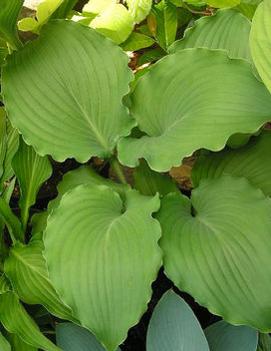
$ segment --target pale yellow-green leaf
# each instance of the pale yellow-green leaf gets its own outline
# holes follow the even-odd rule
[[[85,4],[82,11],[84,14],[86,13],[98,15],[99,14],[108,8],[110,5],[115,4],[118,2],[115,0],[89,0],[87,4]]]
[[[152,5],[152,0],[126,0],[126,2],[128,6],[129,11],[135,23],[139,23],[145,19],[149,13],[151,9]]]
[[[36,33],[39,25],[36,19],[31,17],[21,19],[18,23],[18,26],[19,30],[24,31],[30,31]]]
[[[120,4],[112,4],[98,15],[94,19],[90,24],[90,27],[94,28],[106,36],[110,38],[118,44],[122,43],[128,38],[132,31],[133,27],[133,19],[128,11],[124,5]]]

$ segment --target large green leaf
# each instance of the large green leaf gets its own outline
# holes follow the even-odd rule
[[[12,122],[19,130],[28,144],[32,145],[40,155],[51,154],[56,160],[61,161],[69,157],[74,157],[81,162],[85,162],[92,156],[108,157],[112,152],[120,136],[128,135],[134,122],[129,118],[127,110],[122,103],[123,96],[127,93],[132,74],[127,66],[128,58],[126,54],[112,42],[92,29],[71,21],[57,20],[45,25],[38,39],[29,43],[21,50],[10,57],[3,71],[3,94],[8,115]]]
[[[127,6],[128,4],[129,11],[135,23],[139,23],[145,19],[149,13],[151,9],[152,5],[152,0],[126,0]]]
[[[185,301],[173,292],[169,291],[162,298],[159,302],[154,311],[148,328],[147,341],[147,351],[174,351],[178,350],[191,351],[209,351],[208,344],[200,325],[189,305],[187,305]]]
[[[14,289],[22,300],[23,301],[28,304],[41,304],[49,310],[53,314],[63,319],[71,320],[71,310],[61,302],[49,279],[48,273],[45,260],[42,254],[42,250],[44,249],[43,244],[41,240],[33,240],[27,245],[17,244],[10,250],[10,254],[5,262],[4,269],[6,274],[10,280]]]
[[[119,158],[121,163],[135,168],[140,158],[145,158],[153,170],[160,171],[167,171],[173,166],[177,166],[181,164],[183,158],[190,155],[197,149],[204,148],[214,151],[222,149],[230,136],[236,133],[253,133],[263,124],[271,119],[271,96],[262,83],[257,80],[253,74],[249,63],[242,60],[231,60],[224,51],[216,51],[204,49],[185,49],[169,55],[155,65],[139,80],[131,97],[132,104],[131,111],[138,123],[141,130],[147,134],[138,139],[130,137],[122,139],[119,144]]]
[[[270,25],[271,15],[271,3],[269,0],[265,0],[259,5],[253,18],[250,39],[250,44],[252,56],[257,69],[263,81],[271,93],[271,62],[270,58],[271,54],[271,29]]]
[[[1,333],[0,331],[0,347],[1,351],[11,351],[11,347],[9,343]]]
[[[200,156],[192,170],[193,185],[197,187],[201,180],[206,178],[211,179],[219,178],[223,174],[247,178],[254,186],[261,189],[266,195],[271,196],[271,155],[270,151],[271,147],[271,131],[265,131],[258,137],[253,139],[245,146],[237,150],[226,149],[218,153],[204,153]]]
[[[12,49],[16,49],[17,47],[21,45],[18,35],[17,30],[17,19],[23,4],[23,0],[0,0],[0,9],[1,7],[0,16],[0,38],[4,39]]]
[[[46,351],[60,351],[60,349],[56,346],[48,339],[41,333],[38,327],[34,321],[27,313],[24,308],[20,303],[18,298],[16,294],[12,292],[8,292],[0,295],[0,320],[6,329],[9,333],[17,334],[22,340],[28,344]]]
[[[88,329],[83,328],[71,323],[59,323],[56,328],[56,337],[58,346],[60,346],[63,351],[105,351],[104,347],[98,342],[94,335],[87,330]],[[119,347],[116,351],[120,351]]]
[[[21,138],[20,142],[20,146],[12,161],[12,166],[16,176],[19,182],[20,188],[20,199],[21,219],[24,230],[26,229],[28,221],[30,207],[36,202],[36,198],[39,190],[42,184],[51,176],[52,172],[52,167],[50,162],[47,157],[43,157],[38,155],[32,147],[25,144]]]
[[[193,27],[186,30],[183,39],[177,41],[169,48],[169,52],[173,53],[179,50],[190,48],[196,48],[205,47],[211,49],[219,49],[226,50],[231,58],[242,58],[251,61],[251,57],[249,45],[249,36],[251,27],[251,23],[245,16],[233,9],[229,9],[225,10],[220,10],[213,16],[202,17],[194,23]]]
[[[160,236],[160,225],[150,215],[159,209],[159,200],[157,196],[153,198],[143,196],[134,190],[128,191],[124,203],[116,192],[105,186],[81,185],[64,195],[58,208],[53,211],[48,220],[47,227],[44,234],[45,254],[51,279],[63,301],[73,309],[74,315],[81,323],[85,327],[92,331],[98,339],[109,351],[113,351],[124,340],[129,328],[136,324],[144,311],[151,296],[151,283],[155,279],[161,263],[161,253],[157,243]]]
[[[210,350],[211,351],[256,351],[258,342],[258,335],[257,331],[248,327],[244,326],[234,326],[227,323],[223,321],[218,322],[213,324],[206,329],[205,330],[205,334],[209,344]]]
[[[271,229],[270,224],[271,200],[265,197],[259,189],[255,189],[245,178],[235,178],[228,176],[224,176],[218,179],[203,181],[197,189],[192,192],[191,201],[184,196],[176,194],[167,195],[162,202],[162,207],[158,217],[162,227],[162,237],[161,244],[164,254],[164,264],[166,273],[173,281],[177,287],[191,294],[201,305],[205,306],[214,314],[219,315],[232,324],[244,324],[266,332],[271,330],[271,284],[269,279],[271,272],[270,258],[271,242]]]
[[[90,23],[90,27],[94,28],[117,43],[119,44],[123,42],[128,38],[132,31],[134,25],[132,17],[124,5],[116,3],[118,4],[112,4],[109,6],[102,12],[95,17]]]

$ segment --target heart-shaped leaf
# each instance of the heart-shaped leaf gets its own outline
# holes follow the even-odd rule
[[[184,38],[175,42],[169,49],[170,54],[180,50],[190,48],[198,48],[203,47],[211,49],[219,49],[226,50],[231,58],[243,58],[252,61],[249,46],[249,36],[251,28],[251,22],[243,15],[232,9],[227,9],[225,10],[219,10],[215,15],[203,17],[196,21],[194,25],[185,31]]]
[[[27,143],[33,146],[40,155],[51,154],[58,162],[70,157],[74,157],[81,162],[85,162],[92,156],[107,157],[111,155],[120,136],[128,135],[134,122],[129,118],[127,110],[122,103],[122,98],[128,91],[128,87],[132,76],[127,66],[128,58],[126,54],[112,42],[92,29],[70,21],[56,20],[45,25],[39,38],[29,43],[21,50],[11,55],[3,71],[3,94],[8,115],[12,123],[22,134]]]
[[[258,342],[258,335],[257,331],[251,328],[244,326],[234,326],[227,323],[223,321],[218,322],[213,324],[206,329],[205,330],[205,334],[209,344],[210,350],[211,351],[256,351]]]
[[[250,40],[250,44],[252,56],[257,69],[263,81],[271,93],[271,62],[270,58],[271,54],[271,29],[270,25],[271,17],[271,1],[265,0],[259,5],[253,18],[252,25]]]
[[[244,324],[266,332],[271,330],[271,283],[269,278],[271,273],[271,259],[270,255],[271,245],[271,200],[265,197],[260,189],[256,189],[244,178],[235,178],[228,176],[224,176],[218,179],[202,181],[199,187],[192,192],[191,202],[187,197],[176,194],[167,195],[162,201],[162,206],[158,218],[161,224],[163,233],[161,244],[164,254],[164,264],[166,273],[178,288],[191,294],[201,305],[205,306],[213,313],[219,315],[232,324]]]
[[[148,328],[147,341],[147,351],[173,351],[180,350],[189,351],[209,351],[208,344],[200,325],[191,308],[187,305],[185,301],[173,292],[169,291],[160,300],[154,311]]]
[[[257,80],[253,74],[249,63],[242,60],[233,60],[229,59],[226,52],[203,49],[185,49],[166,57],[155,65],[139,80],[131,97],[132,102],[131,111],[138,123],[140,129],[147,134],[138,139],[129,137],[122,139],[119,143],[119,158],[122,163],[135,168],[140,158],[145,158],[153,170],[160,171],[167,171],[173,166],[179,166],[183,158],[190,155],[197,149],[204,148],[214,151],[222,149],[230,136],[236,133],[253,133],[263,124],[271,119],[271,96],[262,83]]]
[[[159,209],[159,200],[157,196],[153,198],[143,196],[133,190],[127,191],[124,203],[118,194],[111,189],[105,186],[82,185],[75,188],[62,197],[59,207],[55,209],[49,217],[47,227],[44,234],[45,254],[48,266],[50,278],[63,301],[72,308],[74,315],[84,327],[88,328],[109,351],[114,351],[125,338],[129,328],[136,324],[144,311],[151,296],[151,283],[155,279],[161,263],[161,253],[157,243],[160,236],[160,227],[157,221],[150,215]]]
[[[105,351],[104,347],[98,342],[94,335],[87,330],[88,329],[83,328],[71,323],[59,323],[56,328],[56,333],[57,345],[64,351]],[[119,347],[116,351],[120,351]]]
[[[260,188],[266,195],[271,196],[271,155],[270,151],[271,147],[271,131],[265,131],[258,137],[253,139],[245,146],[235,150],[227,149],[217,153],[204,153],[200,156],[192,170],[193,185],[197,187],[202,179],[213,179],[218,178],[223,174],[247,178],[256,188]]]

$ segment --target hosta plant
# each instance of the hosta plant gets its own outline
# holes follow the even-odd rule
[[[180,1],[176,0],[91,0],[87,1],[59,0],[26,1],[18,0],[0,0],[0,55],[1,77],[0,142],[0,349],[20,351],[95,350],[127,350],[132,343],[129,330],[136,325],[148,325],[147,338],[140,336],[147,350],[220,351],[269,350],[271,325],[271,130],[271,4],[269,0]],[[197,315],[205,330],[205,335],[190,307],[180,296],[187,296],[202,312]],[[165,290],[161,279],[178,291],[165,293],[153,312],[153,304]]]

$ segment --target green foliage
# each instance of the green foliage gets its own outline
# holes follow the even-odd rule
[[[42,157],[38,155],[32,147],[25,144],[21,138],[19,149],[13,158],[12,165],[15,174],[18,180],[20,187],[21,194],[20,195],[20,199],[21,219],[24,231],[25,230],[28,222],[29,212],[30,207],[34,204],[39,190],[42,184],[50,177],[52,172],[52,168],[50,163],[47,157]]]
[[[40,30],[43,25],[48,21],[51,16],[59,7],[63,2],[63,0],[44,0],[37,6],[36,17],[37,18],[30,17],[24,18],[18,22],[18,28],[22,31],[31,31],[34,33],[39,33]]]
[[[131,327],[135,326],[146,311],[151,315],[146,342],[146,351],[270,351],[271,313],[271,225],[271,153],[271,63],[271,6],[269,0],[160,0],[90,0],[85,5],[74,0],[38,0],[29,7],[36,12],[21,11],[23,1],[0,0],[0,64],[1,68],[0,149],[0,349],[4,351],[119,351]],[[224,318],[203,330],[197,317],[182,297],[189,293],[196,303],[208,309],[209,313]],[[178,295],[169,290],[154,307],[165,288],[159,279],[153,284],[162,266]],[[17,33],[17,27],[33,33]]]
[[[9,332],[17,335],[26,343],[37,348],[41,348],[46,351],[60,351],[60,349],[53,344],[50,340],[46,338],[40,331],[34,320],[30,318],[26,311],[20,302],[16,294],[10,291],[1,294],[0,299],[0,320],[3,325]]]
[[[202,17],[196,21],[193,27],[187,29],[183,39],[177,41],[169,48],[169,52],[172,53],[188,48],[197,48],[204,47],[210,49],[217,49],[226,50],[231,58],[242,58],[251,61],[251,58],[249,46],[249,37],[251,26],[251,22],[238,12],[232,9],[220,10],[214,15],[210,17]]]
[[[43,249],[44,249],[42,241],[37,239],[33,240],[26,246],[21,244],[17,244],[10,250],[10,255],[5,262],[5,266],[4,267],[5,273],[10,280],[14,289],[23,302],[30,304],[42,304],[53,314],[63,319],[72,320],[71,312],[69,308],[62,303],[59,298],[49,279],[45,260],[42,254]]]
[[[21,44],[18,35],[16,25],[17,19],[23,4],[23,0],[0,0],[0,7],[1,8],[0,15],[0,38],[7,42],[7,43],[12,50],[18,48]]]
[[[181,50],[167,57],[156,64],[141,78],[131,96],[132,103],[131,111],[141,130],[146,134],[139,139],[130,137],[120,140],[118,147],[120,162],[130,167],[137,167],[139,158],[144,158],[152,169],[156,171],[168,171],[171,167],[180,165],[184,157],[189,156],[196,150],[203,148],[215,151],[221,150],[231,135],[240,132],[254,132],[266,122],[270,121],[271,96],[262,83],[257,80],[252,72],[250,64],[242,60],[230,60],[225,52],[217,50],[213,51],[200,48],[196,49]]]
[[[224,175],[217,179],[202,181],[197,189],[193,191],[191,200],[182,195],[170,194],[163,199],[161,209],[158,218],[161,224],[163,235],[161,244],[164,254],[164,264],[166,273],[173,281],[177,287],[189,293],[198,301],[214,313],[221,316],[232,324],[244,324],[266,332],[271,329],[270,316],[268,309],[271,286],[267,281],[270,274],[269,257],[270,218],[271,204],[270,199],[265,197],[262,192],[251,185],[243,178],[235,178]],[[257,304],[253,302],[256,295],[258,297]],[[264,283],[264,289],[258,289]]]
[[[11,351],[11,347],[7,340],[4,337],[0,332],[0,346],[2,351]]]
[[[3,95],[10,120],[23,135],[27,143],[33,146],[40,155],[50,154],[55,160],[62,161],[68,157],[74,157],[81,162],[85,162],[92,156],[107,157],[111,155],[119,137],[127,135],[134,124],[133,120],[129,118],[127,110],[122,103],[122,98],[128,91],[128,86],[132,76],[127,66],[127,57],[117,46],[92,29],[88,28],[76,23],[65,21],[52,21],[37,40],[26,45],[21,51],[17,52],[9,57],[9,64],[3,69]],[[32,68],[29,73],[23,68],[30,64]],[[99,75],[99,64],[103,73]],[[11,103],[15,97],[17,104]],[[72,39],[73,45],[69,45]],[[73,65],[74,60],[77,64]],[[50,112],[48,116],[48,107]]]
[[[270,18],[271,5],[270,1],[265,0],[259,5],[253,18],[252,24],[252,28],[250,38],[250,44],[253,59],[260,76],[268,89],[271,91],[271,79],[270,66],[271,66],[269,57],[271,51],[269,43],[271,39]]]
[[[226,174],[234,176],[247,178],[256,188],[260,188],[266,196],[271,196],[271,181],[270,177],[271,171],[271,155],[269,151],[271,146],[271,131],[265,131],[258,137],[252,138],[250,142],[244,147],[234,150],[226,149],[217,153],[203,153],[198,159],[193,169],[192,175],[194,187],[197,187],[202,179],[212,179],[221,177],[221,175]]]
[[[159,207],[159,201],[157,197],[151,198],[143,196],[132,190],[127,192],[125,204],[117,193],[105,186],[81,185],[63,196],[59,206],[54,210],[49,218],[47,227],[44,234],[45,254],[51,279],[64,302],[72,308],[75,317],[79,319],[82,325],[93,331],[96,336],[110,351],[114,351],[125,338],[128,328],[135,324],[145,309],[151,294],[150,286],[156,275],[161,263],[161,253],[157,243],[160,236],[160,228],[158,222],[151,217],[151,213],[157,211]],[[82,268],[79,276],[76,268],[79,264]],[[59,249],[65,254],[60,258]],[[125,286],[121,287],[124,282],[130,282]],[[144,239],[144,247],[140,246]],[[98,287],[93,290],[92,285]],[[135,272],[134,267],[139,267]],[[121,241],[123,246],[118,245]],[[75,225],[80,222],[80,226]],[[76,239],[77,245],[74,245]]]

